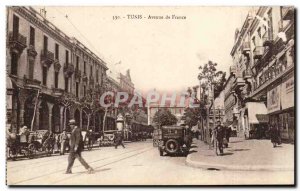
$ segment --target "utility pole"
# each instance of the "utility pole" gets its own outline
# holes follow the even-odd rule
[[[215,114],[215,106],[214,91],[214,84],[213,81],[211,86],[212,88],[212,94],[213,108],[213,134],[214,138],[213,136],[214,141],[214,145],[216,153],[217,155],[217,147],[216,132],[214,130],[216,125],[215,118],[216,117]]]

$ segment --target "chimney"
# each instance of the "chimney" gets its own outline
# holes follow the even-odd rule
[[[43,18],[46,18],[46,14],[47,12],[45,8],[45,7],[42,9],[40,9],[40,13]]]

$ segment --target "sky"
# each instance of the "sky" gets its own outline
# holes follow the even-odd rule
[[[236,29],[241,27],[251,7],[64,7],[45,7],[47,12],[46,18],[67,34],[75,37],[97,54],[100,58],[104,60],[109,68],[107,74],[115,77],[117,72],[125,73],[127,69],[130,69],[131,77],[136,89],[142,92],[155,89],[161,91],[181,91],[198,84],[197,76],[199,71],[198,67],[211,60],[218,63],[218,69],[228,73],[232,60],[230,54],[234,41],[234,34]],[[170,15],[185,16],[187,19],[165,19],[161,20],[147,19],[149,15],[154,16],[163,16]],[[142,15],[143,19],[127,19],[127,14]],[[113,16],[120,16],[122,19],[113,20]],[[38,10],[44,7],[33,7]]]

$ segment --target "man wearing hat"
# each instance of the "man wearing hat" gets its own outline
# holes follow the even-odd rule
[[[82,159],[81,153],[83,149],[83,139],[81,133],[81,129],[76,126],[76,121],[73,119],[69,121],[69,125],[71,128],[70,147],[70,151],[68,159],[68,165],[67,169],[66,174],[71,174],[72,172],[72,170],[71,170],[75,160],[76,157],[82,165],[88,170],[88,173],[93,173],[94,171],[86,162],[83,158]]]

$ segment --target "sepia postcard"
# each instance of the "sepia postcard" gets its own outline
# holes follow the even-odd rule
[[[235,185],[295,185],[295,64],[295,6],[246,6],[242,7],[176,6],[6,6],[6,13],[6,156],[6,185],[11,186],[28,186],[37,185],[60,186],[89,185],[102,186],[163,186],[196,185],[200,186]]]

